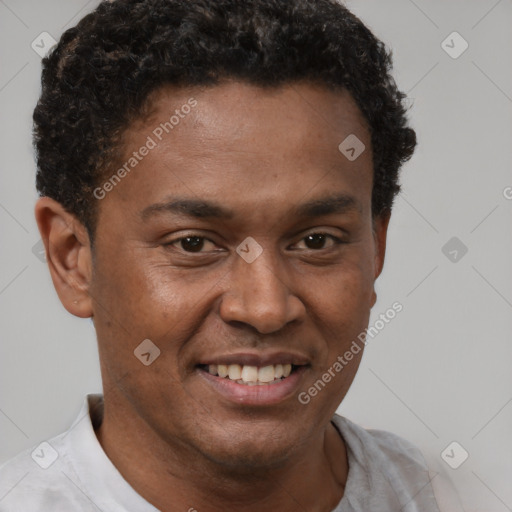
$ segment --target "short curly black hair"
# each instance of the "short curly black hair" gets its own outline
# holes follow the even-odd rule
[[[405,98],[390,74],[392,63],[391,53],[358,18],[336,0],[115,0],[101,2],[95,10],[63,34],[59,42],[43,61],[42,92],[33,115],[37,167],[36,186],[40,195],[52,197],[83,223],[93,241],[97,218],[97,200],[92,193],[122,150],[122,136],[131,123],[141,117],[150,93],[167,84],[181,86],[214,85],[225,79],[233,79],[264,87],[307,81],[338,90],[348,90],[367,120],[370,129],[373,155],[374,179],[372,197],[372,212],[374,216],[390,211],[395,197],[399,190],[398,173],[401,166],[413,153],[416,143],[415,131],[407,126]]]

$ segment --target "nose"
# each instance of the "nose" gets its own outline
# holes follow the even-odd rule
[[[291,322],[303,319],[305,312],[305,307],[302,301],[296,296],[285,282],[287,278],[280,265],[265,250],[258,258],[249,264],[241,258],[235,260],[230,276],[230,281],[228,289],[223,295],[220,307],[220,316],[226,323],[239,322],[250,325],[263,335],[278,331]]]

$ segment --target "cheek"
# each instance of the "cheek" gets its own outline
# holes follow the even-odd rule
[[[215,285],[221,277],[218,272],[212,271],[205,273],[200,277],[197,273],[181,272],[166,266],[158,266],[148,266],[141,270],[139,278],[133,284],[138,291],[139,300],[138,305],[140,312],[137,325],[134,325],[134,329],[145,329],[158,339],[167,340],[172,339],[174,344],[178,345],[189,338],[203,321],[217,292]]]
[[[168,265],[160,263],[156,264],[142,251],[136,251],[132,250],[131,258],[122,259],[118,258],[109,260],[113,263],[99,273],[96,280],[99,284],[100,296],[108,308],[112,308],[127,327],[128,331],[146,336],[150,334],[156,337],[162,336],[170,330],[187,323],[189,317],[194,315],[195,306],[200,303],[205,290],[191,283],[186,273],[178,272]]]
[[[332,413],[348,391],[356,375],[364,350],[364,344],[361,340],[369,321],[373,286],[373,280],[369,279],[363,271],[344,274],[331,282],[322,297],[322,302],[317,305],[316,309],[319,313],[317,321],[317,327],[325,341],[325,350],[315,371],[312,386],[319,379],[328,378],[327,391],[318,404],[327,416]]]
[[[356,265],[332,273],[331,277],[321,289],[321,293],[317,294],[314,309],[318,318],[318,327],[323,333],[324,337],[328,342],[329,359],[335,359],[338,355],[343,353],[368,325],[373,298],[374,282],[373,278],[367,267]]]
[[[352,317],[360,313],[364,315],[371,306],[374,287],[374,280],[369,258],[362,256],[361,259],[354,258],[354,262],[348,261],[334,269],[330,269],[328,274],[323,280],[323,284],[318,290],[318,300],[321,301],[322,309],[327,312],[332,316],[341,320],[348,316]]]

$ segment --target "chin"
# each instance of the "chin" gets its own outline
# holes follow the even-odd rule
[[[232,432],[224,432],[215,437],[213,432],[208,436],[201,436],[200,442],[195,445],[203,455],[212,462],[228,471],[234,470],[239,474],[253,474],[259,470],[265,470],[283,465],[297,450],[301,443],[298,436],[291,435],[290,429],[284,425],[281,432],[259,429],[258,433],[245,428],[241,432],[239,428]],[[204,443],[205,439],[209,441]]]
[[[209,450],[211,453],[203,453],[210,461],[223,468],[228,472],[234,471],[237,474],[246,476],[248,474],[256,476],[259,471],[267,471],[272,468],[277,468],[283,466],[289,458],[292,451],[292,447],[269,447],[262,443],[255,447],[253,443],[237,443],[237,445],[232,447],[227,451],[222,448],[215,451]]]

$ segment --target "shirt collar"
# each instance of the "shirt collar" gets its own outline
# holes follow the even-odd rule
[[[101,423],[103,416],[103,394],[88,394],[84,400],[81,410],[70,428],[66,433],[63,440],[66,445],[66,453],[69,457],[69,462],[73,467],[83,487],[82,491],[102,510],[106,510],[114,512],[158,512],[158,510],[137,493],[123,477],[107,456],[97,438],[95,432]]]

